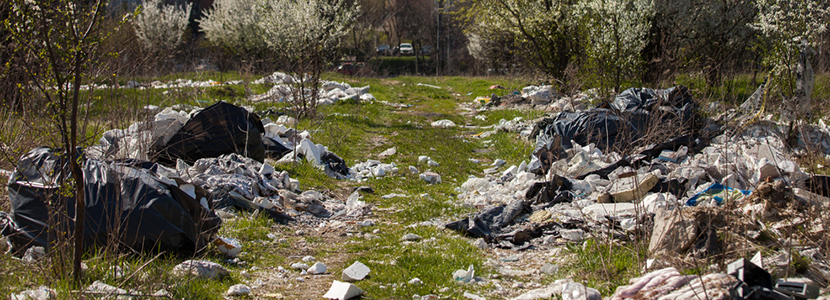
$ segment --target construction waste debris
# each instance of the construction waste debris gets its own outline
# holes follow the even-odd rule
[[[536,145],[524,162],[512,165],[501,159],[486,164],[474,157],[470,161],[480,169],[455,188],[456,203],[478,210],[455,220],[439,220],[440,226],[475,239],[472,244],[485,251],[520,254],[583,244],[590,240],[616,245],[640,243],[649,257],[641,276],[618,288],[607,299],[813,299],[830,291],[830,263],[826,240],[828,224],[815,224],[816,220],[830,220],[830,176],[815,174],[816,167],[797,163],[807,155],[806,147],[830,160],[830,129],[822,119],[816,124],[801,122],[793,140],[791,125],[760,114],[755,94],[742,109],[701,114],[688,88],[680,86],[659,90],[636,88],[625,90],[610,101],[601,101],[593,90],[573,96],[560,95],[551,85],[541,85],[479,98],[463,106],[470,114],[506,107],[528,106],[551,113],[537,120],[511,119],[486,127],[464,126],[481,131],[471,136],[487,144],[491,135],[503,130],[528,139]],[[273,121],[245,107],[219,102],[205,108],[179,105],[162,109],[149,120],[105,132],[97,145],[76,151],[84,172],[85,246],[101,244],[118,230],[122,247],[140,251],[167,250],[188,255],[201,252],[212,243],[229,258],[242,251],[235,239],[217,236],[222,217],[243,210],[266,215],[279,222],[329,220],[332,227],[343,219],[371,226],[372,204],[362,200],[362,193],[374,193],[371,187],[358,187],[345,199],[336,199],[321,192],[302,189],[301,183],[273,165],[306,161],[332,178],[361,182],[409,173],[427,184],[447,184],[433,169],[441,165],[426,154],[419,157],[417,165],[401,165],[394,161],[398,151],[395,146],[351,167],[324,145],[314,143],[310,132],[296,130],[297,120],[283,114]],[[8,184],[13,213],[0,213],[0,233],[11,241],[13,254],[33,261],[51,246],[49,230],[72,230],[75,206],[60,191],[68,176],[68,159],[58,150],[38,147],[22,157]],[[297,95],[314,92],[322,95],[318,105],[347,100],[374,100],[367,87],[355,88],[343,83],[324,82],[318,91],[295,91],[297,78],[277,72],[254,83],[275,84],[269,92],[251,97],[251,101],[293,101]],[[546,284],[500,297],[516,299],[603,299],[598,290],[568,278]],[[357,261],[342,271],[323,298],[348,300],[365,292],[354,284],[369,277],[369,267]],[[213,262],[193,260],[173,269],[180,275],[219,279],[229,272]],[[531,271],[509,269],[505,262],[519,260],[509,257],[489,264],[506,277],[555,274],[560,266],[550,263]],[[446,273],[449,283],[482,284],[492,281],[471,266]],[[290,267],[304,275],[327,274],[327,265],[305,258]],[[56,204],[66,217],[53,224],[46,212]],[[446,131],[460,126],[447,118],[429,124]],[[411,233],[401,236],[401,243],[420,243],[423,237]],[[236,285],[226,295],[247,295],[252,288]],[[696,276],[677,269],[677,265],[698,271]],[[419,278],[408,278],[407,285],[423,284]],[[390,192],[381,199],[410,196]],[[465,298],[482,299],[479,295],[464,293]],[[96,294],[108,287],[96,284]],[[50,293],[42,288],[26,293]],[[751,261],[743,257],[756,252]],[[721,263],[708,263],[715,256]]]
[[[795,161],[805,153],[803,144],[820,145],[830,139],[830,131],[823,121],[813,124],[801,123],[803,134],[795,147],[789,147],[786,137],[789,124],[777,123],[768,116],[756,121],[736,125],[722,121],[735,115],[736,111],[730,110],[710,119],[701,117],[688,89],[679,86],[663,90],[632,88],[597,106],[589,108],[581,102],[562,110],[554,96],[547,101],[528,99],[529,94],[545,90],[530,86],[521,95],[493,96],[490,101],[478,100],[466,107],[472,113],[516,105],[522,101],[505,102],[505,98],[521,97],[537,106],[546,105],[553,116],[533,121],[513,120],[510,126],[479,128],[489,130],[474,136],[483,139],[498,131],[517,133],[537,142],[528,160],[518,165],[491,166],[482,169],[483,176],[472,176],[456,190],[459,201],[480,208],[478,212],[445,224],[447,228],[481,240],[480,247],[526,251],[583,242],[589,239],[634,242],[641,238],[650,238],[649,252],[655,266],[669,266],[669,259],[684,258],[690,260],[714,256],[729,257],[755,249],[781,249],[773,257],[780,261],[770,272],[777,277],[799,275],[807,278],[808,286],[827,289],[830,283],[830,264],[820,241],[827,233],[825,224],[809,224],[811,219],[828,220],[828,177],[806,172]],[[632,287],[620,287],[611,299],[687,299],[705,296],[715,299],[809,299],[789,293],[789,298],[768,298],[774,286],[764,285],[765,291],[745,287],[742,296],[735,296],[735,286],[741,281],[725,269],[703,276],[686,276],[669,267],[632,280]],[[532,291],[515,299],[544,299],[555,294],[564,297],[562,285]],[[794,269],[799,257],[814,257],[798,270]],[[820,153],[830,158],[830,149],[819,145]],[[799,286],[793,283],[781,283],[785,286]]]

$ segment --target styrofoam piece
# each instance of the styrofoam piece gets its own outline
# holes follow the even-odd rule
[[[351,282],[363,280],[370,273],[370,269],[364,264],[356,260],[354,263],[342,271],[341,279],[346,282]]]
[[[344,300],[353,298],[363,294],[362,290],[353,284],[334,280],[331,287],[323,296],[323,298],[331,299]]]
[[[313,275],[322,274],[326,272],[327,268],[327,266],[321,262],[317,262],[307,269],[308,273]]]

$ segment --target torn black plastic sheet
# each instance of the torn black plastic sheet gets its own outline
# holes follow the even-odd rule
[[[87,249],[94,245],[104,245],[115,240],[119,245],[137,251],[169,251],[185,255],[192,255],[204,249],[221,226],[221,220],[208,208],[179,188],[175,181],[158,175],[153,169],[159,166],[153,163],[132,161],[107,162],[90,159],[83,159],[85,211],[84,234],[84,245]],[[55,241],[51,239],[48,230],[66,234],[73,231],[75,211],[74,197],[60,192],[61,177],[68,177],[68,170],[61,151],[38,147],[22,157],[10,179],[8,190],[12,209],[11,216],[16,226],[6,225],[7,231],[13,231],[14,237],[10,238],[15,253],[20,254],[31,246],[42,246],[49,250]],[[54,215],[65,216],[55,221]]]

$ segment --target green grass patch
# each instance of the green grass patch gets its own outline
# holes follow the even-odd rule
[[[646,256],[645,247],[638,250],[627,246],[622,246],[612,243],[602,242],[595,239],[591,239],[582,244],[572,244],[567,247],[567,252],[573,254],[573,259],[559,270],[560,276],[580,278],[581,282],[587,286],[597,289],[601,295],[612,295],[618,286],[628,284],[628,279],[640,276],[641,264]]]
[[[468,265],[473,265],[477,274],[485,274],[491,270],[486,269],[479,249],[473,247],[467,239],[431,226],[416,226],[405,228],[394,226],[385,228],[375,239],[361,240],[349,247],[349,251],[356,253],[346,265],[358,260],[367,265],[372,271],[369,278],[361,282],[361,286],[366,292],[365,297],[384,299],[399,299],[410,298],[414,295],[439,294],[438,290],[445,287],[450,289],[450,293],[460,297],[465,289],[474,289],[479,287],[456,284],[452,277],[452,272],[458,269],[467,269]],[[401,237],[409,233],[417,234],[424,239],[416,243],[408,243],[401,241]],[[420,285],[410,285],[405,283],[415,277],[424,282]]]

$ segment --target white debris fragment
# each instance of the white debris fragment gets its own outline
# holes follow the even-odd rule
[[[247,295],[251,293],[251,288],[248,286],[244,284],[238,284],[231,286],[226,293],[227,296],[242,296]]]
[[[453,121],[446,119],[442,119],[444,120],[440,120],[432,122],[431,125],[433,127],[446,128],[455,127],[457,126]]]
[[[323,274],[327,271],[327,266],[321,262],[317,262],[307,269],[308,274],[314,275]]]
[[[354,263],[342,271],[341,279],[346,282],[351,282],[363,280],[370,273],[370,269],[364,264],[356,260]]]
[[[353,298],[363,294],[362,290],[353,284],[334,280],[330,288],[323,296],[323,298],[330,299],[344,300]]]

